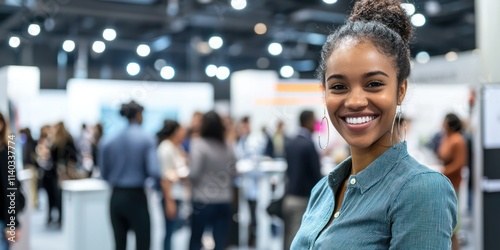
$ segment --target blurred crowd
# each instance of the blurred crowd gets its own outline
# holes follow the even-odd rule
[[[104,130],[101,124],[91,126],[83,124],[79,136],[74,138],[67,130],[63,122],[43,126],[36,141],[29,128],[23,128],[19,132],[22,145],[24,169],[29,169],[35,177],[29,187],[34,206],[39,208],[38,195],[39,189],[44,189],[48,198],[47,226],[60,228],[62,219],[61,185],[63,181],[87,178],[100,178],[108,182],[112,190],[110,205],[110,215],[116,249],[126,249],[127,231],[135,231],[137,249],[150,249],[150,218],[147,199],[144,191],[147,178],[155,180],[154,189],[160,194],[165,223],[164,249],[176,249],[172,245],[172,235],[180,228],[188,226],[191,230],[189,249],[201,249],[203,245],[202,237],[207,228],[211,231],[215,249],[224,249],[229,246],[238,246],[238,223],[236,219],[238,212],[238,189],[243,188],[249,211],[248,245],[255,248],[257,233],[256,205],[259,194],[257,179],[247,181],[244,187],[236,169],[236,162],[240,160],[252,160],[264,158],[287,161],[285,196],[279,202],[279,211],[273,213],[284,220],[284,250],[288,248],[300,225],[302,216],[306,209],[311,189],[321,177],[321,155],[315,142],[312,138],[318,120],[313,111],[306,110],[301,113],[298,122],[300,129],[295,136],[286,135],[284,121],[278,121],[275,128],[270,130],[263,127],[261,131],[251,131],[251,117],[245,116],[236,121],[228,116],[221,116],[213,111],[205,113],[194,112],[189,125],[185,126],[174,120],[166,119],[154,138],[141,129],[143,107],[134,101],[122,105],[120,113],[128,122],[128,126],[115,136],[103,139]],[[462,169],[466,166],[471,166],[470,136],[462,132],[462,121],[454,114],[448,114],[443,121],[443,128],[428,145],[443,163],[442,172],[450,179],[458,194],[462,178]],[[398,121],[400,129],[406,129],[404,119]],[[6,121],[0,128],[5,129]],[[273,227],[273,232],[279,230]]]

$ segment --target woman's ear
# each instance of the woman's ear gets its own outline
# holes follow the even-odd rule
[[[408,82],[406,81],[408,80],[404,80],[400,85],[399,83],[398,90],[398,94],[397,105],[401,105],[404,99],[406,94]]]

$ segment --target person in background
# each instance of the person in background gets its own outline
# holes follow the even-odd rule
[[[91,155],[93,163],[93,166],[89,172],[89,176],[95,176],[94,171],[100,169],[97,165],[99,161],[98,157],[98,153],[99,145],[101,141],[103,134],[103,128],[102,124],[98,123],[92,129],[91,149]]]
[[[190,149],[190,143],[192,139],[197,138],[200,136],[201,122],[203,115],[203,113],[202,113],[198,111],[194,112],[192,116],[191,123],[188,129],[186,138],[182,144],[183,147],[185,151],[189,153]]]
[[[288,139],[285,134],[284,127],[284,123],[281,119],[277,122],[276,129],[274,133],[274,134],[268,136],[264,153],[264,155],[268,156],[272,158],[285,158],[285,143],[286,145]]]
[[[9,172],[9,166],[15,166],[15,163],[11,163],[15,158],[15,154],[10,153],[9,146],[10,146],[15,148],[15,144],[9,143],[8,135],[10,136],[7,122],[2,114],[0,112],[0,189],[0,229],[2,230],[0,233],[0,250],[9,250],[12,243],[9,239],[16,241],[18,241],[21,237],[20,225],[17,219],[18,217],[19,209],[16,209],[14,220],[10,220],[12,216],[14,216],[10,207],[11,200],[10,196],[12,192],[10,188],[17,188],[14,195],[17,203],[19,203],[19,182],[17,179],[17,175],[15,175],[14,186],[11,185],[12,181]],[[17,230],[14,231],[10,231],[11,226]],[[17,140],[9,140],[14,142]]]
[[[129,230],[134,231],[136,238],[136,249],[146,250],[150,250],[150,216],[148,208],[148,203],[144,188],[146,179],[149,177],[156,179],[160,179],[156,151],[155,140],[142,130],[141,125],[143,119],[142,115],[144,108],[136,102],[132,101],[121,106],[120,115],[124,117],[128,120],[128,126],[114,137],[104,140],[101,145],[98,156],[100,172],[103,179],[108,182],[112,189],[110,204],[110,217],[113,230],[116,250],[125,250],[127,247],[127,234]]]
[[[164,250],[174,249],[171,245],[171,238],[173,234],[178,227],[179,223],[179,213],[181,202],[187,200],[186,193],[186,178],[188,174],[187,159],[187,155],[181,145],[186,136],[186,129],[182,127],[179,123],[173,120],[165,120],[162,128],[157,134],[159,145],[157,151],[162,177],[161,183],[163,196],[162,203],[164,210],[166,230],[164,245]]]
[[[399,115],[398,106],[402,105],[406,93],[411,67],[409,44],[413,27],[399,0],[362,0],[356,2],[353,10],[345,24],[328,36],[322,49],[318,72],[323,89],[325,108],[331,123],[349,145],[352,155],[339,164],[313,188],[307,209],[302,219],[301,226],[292,243],[291,250],[314,249],[450,249],[452,231],[456,224],[457,200],[450,181],[442,174],[424,166],[408,154],[406,143],[398,132],[395,121]]]
[[[36,152],[37,142],[33,139],[30,128],[25,128],[20,130],[20,134],[22,143],[23,161],[23,165],[24,169],[28,169],[32,172],[33,178],[32,176],[30,186],[31,198],[31,202],[34,207],[38,207],[38,166],[36,161],[37,155],[36,157]]]
[[[190,153],[189,154],[190,170],[189,177],[192,187],[192,208],[191,235],[189,246],[189,250],[198,250],[202,249],[202,236],[206,227],[211,227],[213,236],[215,243],[215,250],[225,249],[228,238],[231,215],[231,208],[233,179],[236,173],[235,168],[236,159],[232,149],[225,141],[225,128],[219,115],[215,111],[211,111],[203,115],[201,126],[201,137],[192,140]]]
[[[92,151],[91,153],[92,134],[92,130],[84,122],[81,126],[81,130],[76,142],[76,146],[78,154],[77,153],[78,159],[78,165],[83,167],[87,169],[85,170],[89,170],[92,166],[90,163]]]
[[[456,193],[457,197],[459,197],[459,191],[462,178],[462,170],[467,163],[467,144],[465,138],[461,133],[462,129],[462,122],[456,114],[450,113],[445,116],[443,124],[443,136],[442,136],[438,151],[438,155],[444,165],[442,172],[451,182]],[[452,238],[452,249],[456,250],[460,249],[460,245],[456,233],[459,228],[458,225],[454,231]]]
[[[63,122],[57,122],[54,126],[53,142],[51,146],[50,151],[52,162],[51,175],[55,176],[57,182],[54,188],[55,192],[55,207],[59,214],[56,226],[61,227],[62,217],[62,194],[61,185],[63,180],[73,179],[76,175],[77,151],[73,138],[66,129]],[[49,211],[48,223],[51,223],[52,220],[50,208]]]
[[[53,165],[51,157],[50,149],[52,142],[50,134],[51,129],[49,125],[43,125],[40,130],[40,134],[39,138],[37,142],[36,151],[36,161],[39,168],[40,183],[47,195],[48,201],[48,211],[47,218],[46,222],[48,227],[52,222],[52,210],[56,208],[56,193],[58,186],[57,175],[57,171],[53,169]]]
[[[252,171],[246,174],[245,178],[242,178],[241,187],[244,191],[244,195],[248,205],[250,216],[250,221],[248,229],[248,247],[254,247],[256,243],[257,218],[256,213],[258,189],[258,172]],[[259,157],[259,153],[255,144],[250,140],[255,139],[255,133],[251,139],[252,130],[251,129],[251,121],[249,116],[243,116],[240,120],[237,129],[238,134],[235,149],[235,154],[238,160],[253,160],[252,164],[256,164],[256,158]]]
[[[300,117],[300,129],[297,136],[289,141],[285,147],[287,167],[286,173],[285,194],[283,202],[283,212],[285,227],[285,249],[290,249],[293,238],[299,229],[301,224],[301,220],[303,215],[306,210],[311,191],[315,184],[322,178],[321,171],[320,158],[311,137],[315,127],[316,119],[313,111],[306,110],[301,112]]]
[[[237,128],[237,137],[235,151],[236,155],[238,159],[244,159],[249,158],[253,155],[252,154],[251,150],[248,144],[248,139],[251,133],[250,118],[251,117],[245,116],[241,118]]]

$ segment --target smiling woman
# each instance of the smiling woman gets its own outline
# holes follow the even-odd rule
[[[313,189],[307,210],[303,217],[301,226],[292,244],[292,249],[450,249],[452,231],[456,225],[457,201],[453,188],[446,177],[420,164],[407,153],[406,142],[399,142],[398,129],[394,129],[398,107],[403,101],[406,93],[410,71],[409,41],[412,31],[409,19],[398,0],[384,0],[376,1],[362,0],[356,4],[348,22],[328,37],[322,51],[322,60],[318,69],[318,75],[323,85],[326,108],[332,124],[350,146],[352,156],[341,163]]]

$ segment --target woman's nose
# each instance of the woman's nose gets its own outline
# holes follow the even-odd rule
[[[347,96],[345,102],[345,107],[352,110],[358,110],[363,109],[368,105],[368,101],[366,95],[362,89],[359,88],[355,88],[351,90],[351,91]]]

